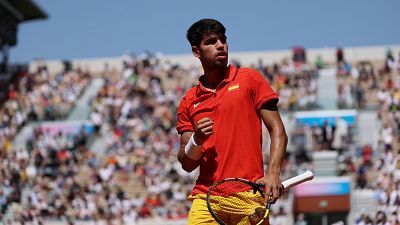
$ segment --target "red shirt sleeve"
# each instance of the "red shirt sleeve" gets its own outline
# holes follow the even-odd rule
[[[177,117],[177,130],[180,135],[186,131],[194,131],[192,120],[191,121],[187,108],[187,104],[186,102],[187,100],[185,96],[182,99],[178,108]]]
[[[254,101],[257,109],[261,109],[262,105],[267,102],[271,100],[274,100],[276,104],[277,103],[279,99],[277,95],[271,87],[267,80],[257,71],[253,69],[250,73],[250,88],[252,95]]]

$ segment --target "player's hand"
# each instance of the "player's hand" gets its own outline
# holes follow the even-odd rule
[[[256,183],[264,184],[265,186],[265,202],[267,203],[269,199],[270,196],[271,198],[271,203],[275,203],[279,198],[282,194],[283,188],[280,178],[278,174],[267,173],[264,177],[256,181]],[[270,193],[270,195],[267,194]]]
[[[194,135],[194,142],[195,140],[196,144],[201,145],[208,139],[211,134],[213,134],[213,122],[210,118],[206,117],[204,117],[197,122]]]

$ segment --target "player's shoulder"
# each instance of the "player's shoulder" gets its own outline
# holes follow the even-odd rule
[[[242,67],[244,68],[239,68],[238,73],[239,76],[246,77],[248,78],[255,75],[259,75],[261,73],[257,70],[252,68],[246,67]]]
[[[198,88],[198,85],[193,85],[192,87],[187,90],[184,96],[187,97],[195,96]]]
[[[197,90],[198,86],[196,85],[195,85],[188,90],[186,92],[182,98],[181,101],[190,101],[196,97]]]

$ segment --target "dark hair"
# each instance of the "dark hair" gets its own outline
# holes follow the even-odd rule
[[[199,46],[202,40],[204,34],[216,34],[225,35],[225,31],[226,31],[225,27],[218,21],[214,19],[201,19],[190,26],[190,27],[187,31],[186,35],[188,40],[192,47],[193,46]]]

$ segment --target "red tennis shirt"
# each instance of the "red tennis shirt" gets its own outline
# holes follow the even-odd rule
[[[195,86],[189,90],[181,100],[177,115],[178,119],[177,130],[179,134],[189,131],[193,132],[195,129],[195,125],[200,118],[208,117],[214,122],[213,127],[214,133],[204,143],[202,147],[203,155],[200,164],[200,172],[194,188],[192,194],[205,193],[213,183],[228,177],[237,177],[254,181],[264,175],[262,151],[262,135],[261,118],[259,111],[264,103],[273,99],[278,100],[277,94],[272,89],[264,77],[258,71],[248,68],[242,68],[238,69],[231,65],[227,69],[224,80],[217,87],[215,93],[207,90],[200,82]]]

